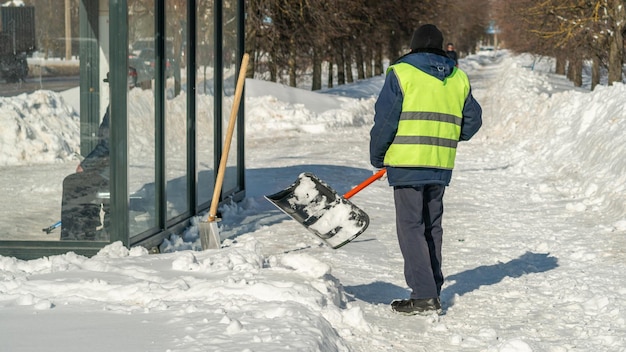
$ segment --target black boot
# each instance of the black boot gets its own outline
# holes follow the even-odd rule
[[[392,310],[398,313],[409,315],[413,315],[417,314],[426,315],[433,313],[441,314],[442,310],[441,305],[439,298],[429,298],[425,299],[413,299],[395,300],[391,302],[391,306]]]

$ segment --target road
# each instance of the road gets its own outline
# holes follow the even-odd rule
[[[27,78],[25,82],[15,83],[8,83],[4,82],[0,83],[0,97],[5,97],[16,96],[23,93],[29,93],[38,90],[49,90],[57,92],[64,91],[79,85],[79,76],[56,76],[54,77],[45,77]]]

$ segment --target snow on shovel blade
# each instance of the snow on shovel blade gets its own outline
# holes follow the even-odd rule
[[[367,214],[348,200],[340,196],[325,183],[312,174],[303,172],[294,183],[286,189],[271,195],[265,196],[266,198],[285,213],[300,223],[334,249],[341,247],[363,233],[369,224],[369,218]]]

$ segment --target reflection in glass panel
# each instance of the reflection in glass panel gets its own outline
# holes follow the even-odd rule
[[[166,80],[165,89],[165,135],[167,198],[167,218],[169,219],[188,211],[187,172],[187,110],[186,57],[185,58],[187,2],[179,0],[166,0],[166,15],[165,76]]]
[[[0,240],[108,240],[109,159],[108,150],[108,84],[102,81],[108,69],[108,44],[94,33],[108,33],[108,3],[102,0],[100,9],[97,2],[72,1],[67,9],[63,2],[45,1],[32,6],[0,6],[0,119],[2,126],[0,157],[0,191],[4,195],[0,206]]]
[[[63,187],[61,209],[61,240],[107,240],[110,221],[109,197],[109,173],[110,169],[109,142],[110,113],[108,108],[97,131],[97,144],[85,157],[77,167],[76,172],[65,177],[63,181]]]
[[[197,201],[198,205],[206,204],[211,201],[214,183],[214,148],[213,144],[214,128],[214,84],[213,80],[214,74],[214,54],[215,50],[214,39],[213,0],[197,0],[197,13],[196,80],[197,87],[196,108],[197,167],[198,171],[198,188]]]
[[[223,2],[223,47],[224,83],[223,110],[223,135],[225,138],[233,105],[237,76],[236,68],[239,60],[236,56],[237,52],[237,0],[227,0]],[[227,168],[224,179],[223,189],[223,193],[229,193],[235,190],[238,184],[237,179],[237,142],[238,134],[235,128],[231,143],[231,148],[228,157]]]
[[[155,172],[155,96],[154,87],[156,55],[155,50],[155,0],[129,0],[129,66],[136,71],[134,87],[129,91],[128,100],[129,151],[128,156],[129,208],[129,234],[133,236],[156,227]]]

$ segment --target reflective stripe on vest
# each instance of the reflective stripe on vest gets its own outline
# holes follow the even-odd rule
[[[453,169],[456,155],[456,148],[460,135],[464,103],[469,93],[469,80],[463,71],[454,68],[452,74],[442,81],[406,63],[400,63],[390,67],[396,74],[404,95],[401,115],[396,135],[384,158],[384,165],[395,167],[424,167],[444,169]]]

